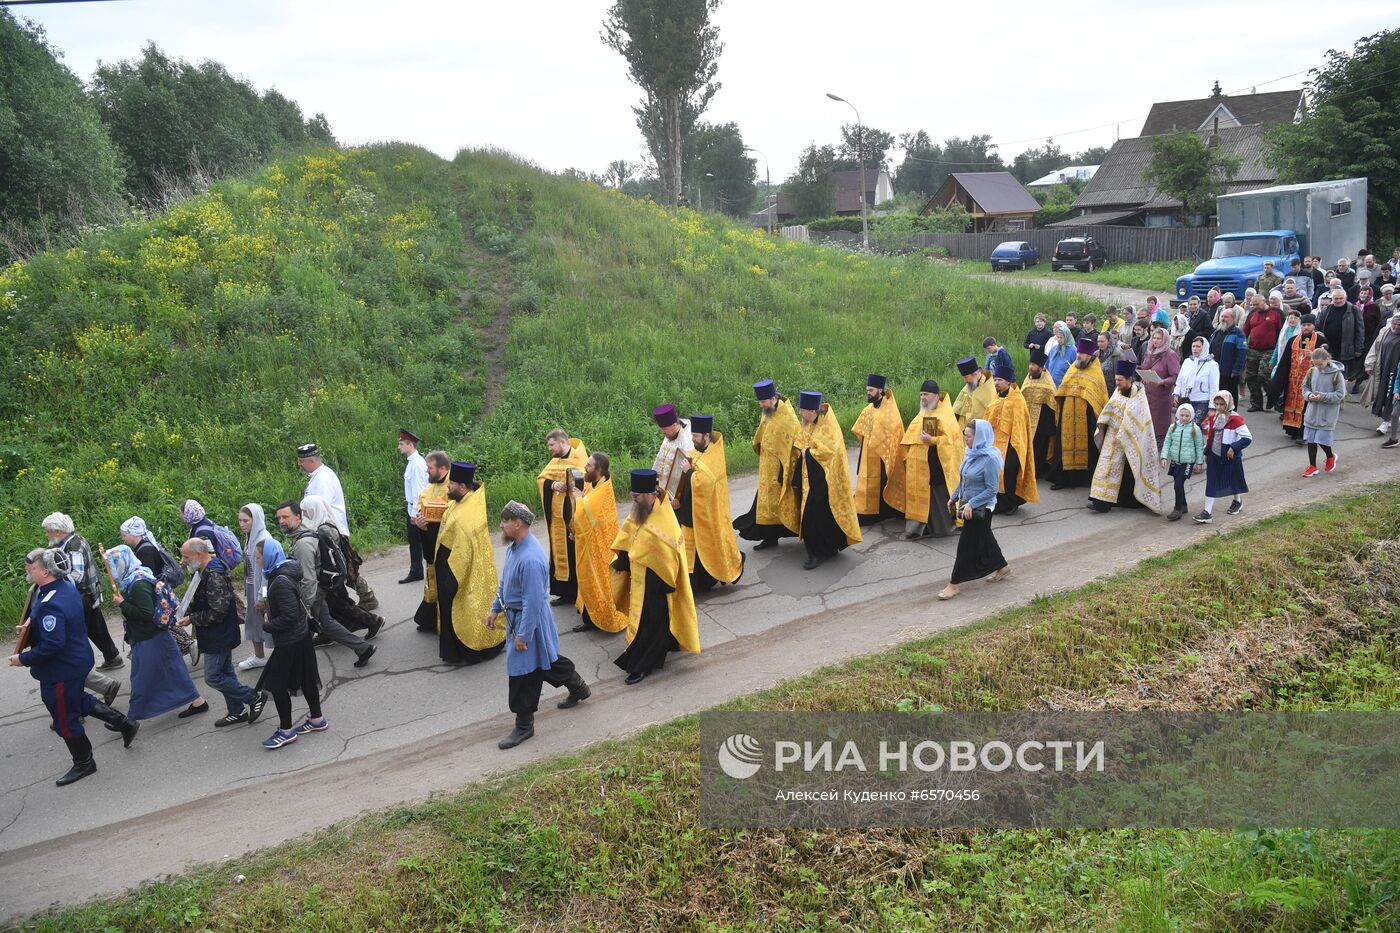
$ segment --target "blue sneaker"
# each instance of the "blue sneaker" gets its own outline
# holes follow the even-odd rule
[[[296,742],[298,738],[297,731],[285,731],[278,729],[266,740],[262,743],[265,748],[272,750]]]
[[[328,721],[323,717],[318,720],[312,719],[309,715],[302,723],[295,728],[295,735],[301,735],[316,732],[326,731],[329,727]]]

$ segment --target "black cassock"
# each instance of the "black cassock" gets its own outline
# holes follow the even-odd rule
[[[811,452],[805,452],[809,488],[801,519],[802,538],[810,557],[831,557],[849,545],[846,536],[835,519],[830,507],[829,492],[824,470]],[[793,485],[801,499],[801,472],[794,471]]]
[[[574,539],[566,536],[566,550],[569,575],[566,581],[557,580],[554,576],[554,556],[550,552],[550,595],[566,602],[574,602],[577,597],[577,576]],[[552,483],[547,480],[544,484],[543,508],[547,527],[552,540],[552,501],[555,494]],[[564,524],[566,528],[570,525],[574,507],[572,497],[563,492],[564,500],[562,512]]]
[[[632,642],[613,663],[629,674],[648,673],[663,668],[668,653],[681,649],[670,629],[668,597],[673,591],[652,570],[645,571],[645,589],[637,630]],[[615,570],[637,572],[631,569],[628,554],[619,554],[612,566]]]

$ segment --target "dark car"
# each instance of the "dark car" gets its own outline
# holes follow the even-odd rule
[[[993,251],[990,258],[991,268],[993,272],[1003,269],[1025,269],[1028,265],[1037,265],[1040,257],[1038,250],[1028,242],[1022,241],[1007,241],[999,244]]]
[[[1052,272],[1070,268],[1089,272],[1108,263],[1108,252],[1092,236],[1068,238],[1060,241],[1057,245],[1051,261]]]

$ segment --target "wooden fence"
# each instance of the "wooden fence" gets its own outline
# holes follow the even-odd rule
[[[1048,263],[1058,242],[1062,239],[1089,234],[1107,249],[1110,263],[1189,260],[1209,257],[1217,227],[1187,228],[1165,227],[1094,226],[1072,227],[975,234],[924,233],[914,234],[914,245],[919,248],[934,246],[946,249],[952,258],[987,261],[998,244],[1007,241],[1026,241],[1039,249],[1042,263]]]

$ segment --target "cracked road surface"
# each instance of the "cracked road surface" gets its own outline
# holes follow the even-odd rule
[[[1053,491],[1042,481],[1041,501],[993,524],[1015,574],[1004,583],[969,583],[955,601],[936,601],[954,560],[955,539],[901,540],[902,521],[867,529],[865,541],[808,573],[801,544],[787,538],[780,548],[751,554],[739,584],[716,589],[698,599],[703,654],[673,655],[663,671],[630,688],[611,661],[624,649],[623,635],[569,632],[577,617],[571,606],[555,608],[562,651],[588,673],[594,696],[575,710],[555,710],[556,691],[545,690],[535,739],[507,753],[494,742],[510,729],[503,656],[475,667],[455,668],[438,661],[435,638],[417,632],[411,619],[422,587],[395,584],[406,568],[406,549],[399,548],[365,563],[388,623],[376,641],[379,651],[366,669],[355,670],[351,653],[338,646],[318,649],[331,729],[271,753],[259,745],[276,725],[271,707],[256,725],[214,729],[223,699],[205,689],[214,714],[181,721],[173,713],[145,723],[131,750],[94,721],[90,726],[99,772],[72,788],[53,786],[69,763],[27,671],[6,669],[0,689],[0,920],[123,890],[197,864],[233,858],[361,814],[453,790],[487,776],[702,709],[846,658],[976,620],[997,610],[1134,565],[1137,561],[1310,501],[1400,474],[1400,451],[1381,451],[1370,412],[1351,402],[1338,429],[1339,470],[1304,481],[1305,452],[1282,435],[1275,414],[1247,414],[1256,438],[1244,460],[1251,488],[1244,515],[1231,519],[1220,504],[1215,525],[1172,524],[1138,509],[1095,515],[1084,508],[1087,489]],[[731,480],[735,515],[748,509],[755,485],[751,475]],[[1200,507],[1203,477],[1188,487],[1193,510]]]

